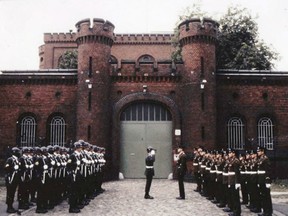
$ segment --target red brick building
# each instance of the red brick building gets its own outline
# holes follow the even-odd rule
[[[287,140],[288,117],[288,72],[251,70],[247,71],[216,69],[216,54],[218,23],[210,19],[193,19],[182,22],[179,27],[183,61],[173,62],[171,56],[174,49],[172,45],[173,34],[114,34],[114,24],[100,19],[85,19],[76,24],[77,31],[69,33],[44,34],[44,44],[39,48],[40,66],[39,71],[2,71],[0,75],[1,116],[0,121],[0,146],[3,160],[5,151],[11,146],[62,145],[82,139],[96,145],[106,147],[111,178],[117,178],[119,171],[132,178],[141,178],[143,174],[143,159],[146,147],[150,145],[157,147],[157,161],[158,177],[163,178],[172,172],[172,150],[180,144],[186,146],[188,152],[198,145],[202,145],[209,149],[233,148],[242,151],[255,148],[259,145],[266,147],[273,162],[274,177],[285,178],[288,149]],[[60,57],[68,50],[78,50],[78,70],[58,69]]]

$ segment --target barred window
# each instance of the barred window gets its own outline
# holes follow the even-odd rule
[[[172,119],[170,112],[164,107],[158,104],[148,103],[136,103],[138,104],[133,104],[125,109],[121,114],[120,119],[122,121],[171,121]]]
[[[243,149],[245,143],[244,140],[244,125],[241,119],[242,118],[234,117],[229,119],[227,127],[228,137],[228,148],[235,149]]]
[[[57,116],[53,117],[50,123],[50,145],[55,145],[64,146],[66,138],[66,124],[64,118],[60,116]]]
[[[273,150],[274,146],[274,142],[273,127],[273,123],[271,119],[267,117],[262,117],[264,118],[259,119],[257,127],[258,135],[258,144],[263,147],[264,147],[269,150]]]
[[[35,145],[36,135],[36,129],[37,123],[36,125],[36,120],[34,117],[30,116],[26,116],[21,120],[20,127],[20,144],[22,147],[25,146],[33,146]]]

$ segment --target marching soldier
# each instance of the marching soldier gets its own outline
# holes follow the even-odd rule
[[[6,199],[7,209],[7,213],[13,213],[18,212],[13,208],[13,204],[17,186],[18,186],[19,180],[19,168],[20,164],[19,160],[20,154],[20,149],[16,147],[13,147],[11,151],[12,155],[12,156],[7,159],[4,167],[5,173],[5,180],[7,192]]]
[[[259,190],[260,194],[260,198],[263,210],[263,213],[259,215],[272,216],[273,211],[270,190],[271,185],[270,172],[271,166],[269,158],[265,155],[265,150],[263,147],[259,147],[257,152],[259,159],[258,158],[257,169]]]
[[[153,197],[149,195],[151,185],[153,177],[155,173],[154,172],[155,152],[155,149],[152,148],[154,147],[149,146],[147,149],[147,156],[145,160],[146,167],[145,171],[146,179],[145,193],[144,198],[147,199],[154,199]]]

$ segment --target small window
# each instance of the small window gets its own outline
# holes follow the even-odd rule
[[[24,116],[20,122],[20,143],[21,147],[26,146],[35,146],[36,136],[36,125],[37,127],[36,119],[32,116]]]

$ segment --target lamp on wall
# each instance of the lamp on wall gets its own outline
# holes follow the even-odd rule
[[[204,89],[205,87],[205,83],[206,85],[207,81],[206,79],[203,79],[200,84],[200,89]]]
[[[89,90],[90,89],[92,89],[92,84],[90,82],[88,85]]]
[[[143,85],[143,93],[147,93],[147,88],[148,86],[147,85]]]

